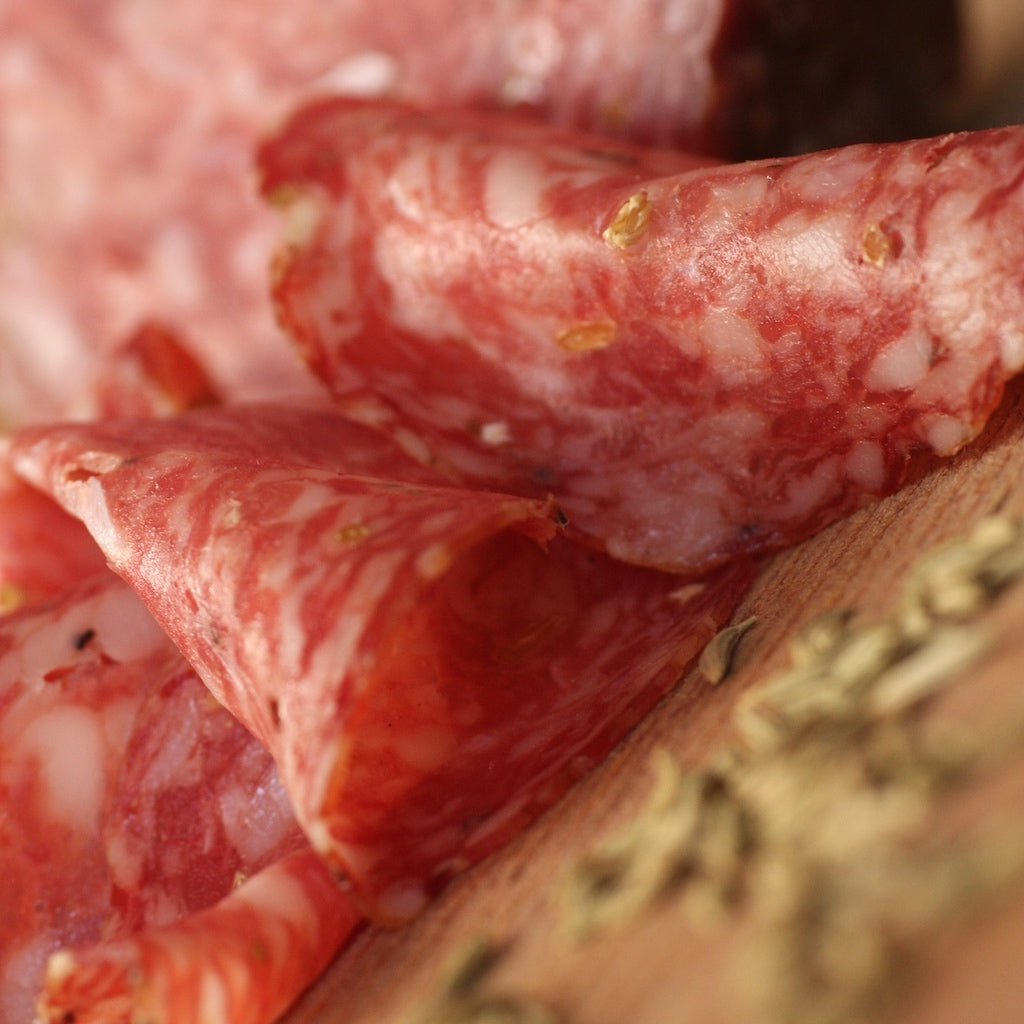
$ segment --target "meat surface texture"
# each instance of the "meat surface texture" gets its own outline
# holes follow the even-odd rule
[[[279,117],[295,93],[332,65],[335,49],[321,5],[284,6],[267,2],[180,6],[101,0],[43,0],[0,6],[0,418],[7,423],[52,418],[77,402],[81,385],[111,351],[152,318],[184,332],[205,369],[226,395],[265,395],[306,388],[305,378],[281,344],[266,297],[266,261],[272,227],[252,188],[251,154],[255,139]]]
[[[301,826],[328,864],[348,877],[365,909],[379,920],[398,921],[416,912],[437,884],[512,837],[613,746],[672,684],[735,606],[753,570],[743,565],[692,588],[670,575],[625,565],[559,536],[557,509],[548,501],[394,480],[394,472],[414,463],[386,438],[341,420],[328,432],[324,413],[234,407],[160,421],[134,420],[28,429],[13,444],[17,468],[87,524],[112,566],[129,581],[212,690],[273,752]]]
[[[664,158],[579,140],[570,147],[564,133],[504,118],[334,99],[307,107],[261,150],[265,192],[291,213],[274,280],[280,319],[346,412],[398,437],[407,449],[458,480],[528,495],[553,494],[577,532],[624,560],[692,572],[748,552],[792,543],[899,486],[915,454],[951,455],[976,434],[1024,358],[1024,127],[958,134],[903,143],[855,146],[801,157],[695,168],[664,176]]]
[[[0,615],[58,594],[70,585],[89,578],[105,566],[105,559],[81,523],[66,513],[50,499],[15,475],[7,461],[6,448],[0,448]]]

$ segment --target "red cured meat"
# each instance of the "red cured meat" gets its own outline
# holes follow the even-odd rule
[[[977,433],[1024,354],[1024,126],[881,146],[858,146],[796,158],[705,168],[654,178],[643,158],[619,159],[582,141],[575,156],[546,129],[531,127],[481,115],[421,112],[397,105],[336,101],[310,106],[262,149],[266,192],[290,208],[294,220],[278,260],[275,290],[281,321],[348,413],[409,439],[454,478],[519,494],[553,493],[574,527],[625,560],[693,571],[748,551],[791,543],[900,485],[912,452],[951,454]]]
[[[101,418],[111,416],[128,416],[167,415],[218,403],[222,397],[201,365],[191,353],[177,331],[154,321],[147,321],[110,354],[100,368],[92,386],[74,397],[65,413],[70,419]]]
[[[109,582],[45,609],[7,616],[0,625],[0,795],[5,813],[0,821],[2,870],[0,929],[0,1019],[11,1024],[29,1020],[46,956],[62,944],[96,942],[110,913],[110,869],[101,837],[105,797],[118,770],[133,718],[142,700],[136,668],[156,675],[182,671],[182,661],[125,586],[111,577]],[[123,638],[107,629],[112,620],[130,628]]]
[[[172,423],[179,423],[189,445],[195,444],[195,436],[201,436],[204,453],[254,468],[282,465],[344,472],[362,476],[400,480],[408,484],[439,484],[444,479],[422,459],[414,458],[388,436],[343,416],[327,402],[301,406],[273,403],[242,403],[224,407],[214,406],[192,410],[187,415],[171,418]],[[106,444],[116,448],[123,444],[126,419],[109,417],[80,424],[96,439],[98,463],[107,463],[101,453]],[[158,445],[180,428],[159,423],[156,417],[135,418],[140,443]],[[8,460],[22,457],[28,439],[36,435],[26,428],[5,441]],[[54,507],[53,499],[43,494],[43,500]],[[74,433],[76,424],[68,423],[66,427]],[[43,434],[58,434],[47,427]]]
[[[146,926],[172,922],[215,904],[242,878],[252,875],[304,845],[277,772],[266,750],[215,700],[191,670],[181,667],[177,674],[150,688],[136,716],[114,783],[106,799],[103,835],[111,870],[112,902],[122,934],[133,934]]]
[[[240,877],[257,874],[304,845],[270,756],[211,696],[130,590],[112,574],[105,572],[54,600],[7,616],[0,624],[0,856],[0,1022],[19,1024],[31,1018],[47,958],[56,953],[58,965],[68,963],[61,949],[98,950],[80,955],[104,958],[106,943],[141,936],[155,926],[187,927],[179,922],[227,897]],[[322,912],[350,922],[354,912],[338,890],[332,900],[324,895]],[[319,921],[306,935],[310,944],[335,925]],[[295,965],[275,965],[271,957],[268,968],[294,975]],[[313,975],[289,992],[293,999]]]
[[[229,395],[265,395],[309,389],[306,376],[281,344],[266,297],[266,262],[272,227],[253,190],[251,168],[252,143],[275,119],[295,92],[330,67],[335,51],[325,16],[315,4],[286,5],[268,2],[176,5],[131,3],[127,0],[36,0],[0,8],[0,377],[0,413],[6,421],[40,420],[62,414],[106,354],[152,317],[174,329],[183,329],[214,384]]]
[[[772,0],[492,0],[467,5],[456,0],[415,0],[385,4],[354,0],[253,0],[231,3],[139,3],[128,0],[33,0],[0,7],[0,419],[12,424],[61,416],[102,356],[150,317],[183,329],[218,388],[235,397],[275,396],[309,386],[276,334],[265,293],[265,267],[273,233],[272,220],[258,203],[251,177],[251,146],[299,97],[312,91],[383,88],[423,102],[526,105],[548,117],[642,137],[773,153],[804,143],[815,125],[844,140],[915,130],[946,79],[955,50],[954,0],[777,3]]]
[[[15,475],[6,460],[6,446],[0,450],[0,615],[58,593],[72,583],[83,581],[104,567],[106,562],[82,524],[62,510],[50,499]]]
[[[81,1024],[131,1024],[142,1019],[152,1024],[179,1024],[186,1021],[216,1021],[220,1024],[268,1024],[278,1017],[327,965],[337,949],[360,921],[351,903],[344,898],[321,860],[307,848],[283,859],[247,881],[216,906],[159,929],[151,929],[137,937],[103,944],[80,953],[63,952],[50,961],[37,1019],[48,1024],[63,1024],[71,1019]]]
[[[272,750],[303,828],[326,861],[349,876],[363,904],[378,919],[397,921],[417,911],[433,886],[512,836],[607,751],[649,708],[732,610],[750,574],[742,568],[681,594],[677,578],[617,563],[560,537],[551,503],[367,477],[375,451],[380,470],[405,463],[385,439],[370,434],[354,459],[342,430],[335,465],[364,475],[342,475],[300,450],[302,436],[324,446],[323,414],[266,410],[258,460],[251,459],[253,412],[229,407],[162,421],[130,421],[26,430],[15,442],[17,466],[88,525],[114,567],[132,583],[208,685]]]

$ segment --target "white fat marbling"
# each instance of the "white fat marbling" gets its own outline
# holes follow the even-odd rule
[[[846,458],[846,468],[848,477],[859,487],[868,492],[880,492],[885,482],[885,458],[880,445],[872,441],[864,440],[854,444]]]
[[[929,371],[934,355],[934,347],[930,334],[917,326],[901,336],[881,351],[873,360],[864,378],[866,386],[875,391],[887,392],[913,388],[921,382]]]
[[[549,182],[550,174],[545,164],[526,150],[504,149],[492,157],[487,167],[484,196],[484,210],[489,221],[500,228],[514,229],[539,218],[542,212],[544,194]]]
[[[368,97],[382,96],[394,90],[399,80],[398,66],[394,57],[382,51],[366,50],[349,56],[335,65],[317,79],[312,86],[313,90],[351,96]]]
[[[34,719],[20,734],[14,742],[14,757],[19,760],[34,761],[38,767],[38,776],[52,816],[76,830],[94,831],[100,814],[105,788],[102,768],[104,749],[101,717],[87,708],[66,705],[54,707]]]

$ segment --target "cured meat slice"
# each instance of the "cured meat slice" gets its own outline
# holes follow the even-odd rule
[[[280,860],[245,882],[217,905],[159,929],[150,929],[134,938],[105,943],[81,952],[62,952],[50,959],[37,1018],[43,1024],[131,1024],[142,1019],[152,1024],[216,1021],[220,1024],[268,1024],[278,1018],[300,993],[318,976],[360,920],[352,904],[342,896],[332,876],[317,855],[307,848]]]
[[[266,257],[272,229],[251,185],[251,150],[255,139],[298,88],[329,67],[336,49],[317,3],[283,6],[264,0],[243,4],[140,5],[124,0],[68,4],[63,0],[40,0],[31,4],[4,4],[0,12],[0,348],[0,409],[5,422],[47,419],[64,413],[103,358],[143,323],[155,317],[173,329],[184,329],[197,357],[218,387],[231,396],[278,394],[309,389],[307,378],[281,343],[266,299]]]
[[[128,587],[105,570],[54,600],[6,616],[0,623],[0,802],[0,1022],[16,1024],[29,1020],[51,955],[63,984],[72,984],[65,968],[71,956],[104,959],[108,942],[141,940],[152,927],[191,928],[181,922],[230,895],[239,877],[255,875],[305,846],[270,756],[212,697]],[[332,899],[321,893],[322,917],[304,932],[310,944],[353,918],[348,899],[337,889]],[[154,964],[157,970],[196,971],[207,949],[178,947],[173,965]],[[266,969],[296,979],[290,998],[302,991],[293,965],[275,963],[276,948],[269,946]],[[126,1011],[120,1016],[99,1016],[106,1021],[140,1019]],[[75,1013],[86,1019],[86,1006],[76,1003]],[[254,985],[253,1001],[263,999]]]
[[[168,656],[177,672],[184,665],[126,586],[110,576],[110,585],[87,588],[85,593],[43,609],[8,615],[0,624],[0,798],[5,812],[0,820],[2,870],[0,892],[0,1019],[11,1024],[29,1020],[47,954],[64,944],[97,941],[110,911],[110,872],[101,836],[105,794],[116,775],[133,716],[142,701],[137,675],[124,664],[166,675]],[[127,627],[123,633],[106,628],[118,620]]]
[[[211,906],[227,894],[240,879],[254,874],[304,845],[277,771],[267,751],[216,701],[191,669],[181,664],[174,675],[149,688],[138,711],[113,784],[105,799],[103,837],[110,868],[113,906],[121,934],[133,934],[148,925],[166,924]]]
[[[1015,228],[1024,215],[1024,126],[881,146],[858,146],[783,160],[701,168],[673,176],[645,178],[647,164],[582,145],[574,158],[547,132],[498,118],[335,100],[307,107],[261,150],[265,189],[294,216],[277,265],[275,292],[281,321],[348,413],[409,439],[457,478],[518,494],[553,493],[575,529],[628,561],[692,572],[748,551],[794,542],[899,485],[914,452],[949,455],[975,435],[1024,359],[1024,236]]]
[[[96,440],[98,460],[105,445],[116,449],[124,443],[125,422],[133,421],[141,447],[157,446],[181,432],[190,446],[201,436],[203,453],[226,461],[235,460],[252,468],[286,466],[346,472],[355,475],[402,481],[408,484],[440,484],[446,480],[422,458],[414,458],[390,437],[344,416],[328,402],[297,405],[272,403],[241,403],[225,407],[202,407],[171,419],[172,426],[163,425],[157,417],[114,417],[82,422],[82,428]],[[5,441],[9,464],[23,457],[28,439],[38,436],[26,428]],[[43,427],[41,436],[61,436],[64,427]],[[41,499],[59,510],[50,497],[44,494]],[[70,431],[75,434],[75,423],[67,424]],[[14,477],[24,483],[15,468]],[[414,448],[413,438],[407,444]]]
[[[311,88],[348,53],[348,29],[366,22],[363,0],[312,0],[286,5],[265,0],[241,4],[139,5],[128,0],[69,4],[62,0],[39,0],[30,5],[5,3],[0,11],[0,332],[0,425],[37,421],[83,413],[79,390],[124,340],[153,318],[181,335],[218,392],[232,399],[303,394],[315,389],[274,324],[265,281],[276,225],[258,197],[251,168],[253,146],[305,89]],[[417,37],[420,53],[434,66],[438,36]]]
[[[549,502],[371,478],[369,445],[353,459],[340,444],[336,467],[356,466],[359,477],[317,466],[295,440],[313,433],[323,445],[323,415],[282,410],[264,420],[258,461],[250,458],[252,411],[223,407],[164,421],[118,421],[27,430],[14,443],[17,467],[87,524],[115,569],[130,581],[209,686],[273,751],[301,825],[327,863],[348,875],[362,904],[379,920],[398,921],[419,910],[433,886],[511,837],[611,748],[669,686],[736,604],[751,573],[744,567],[683,591],[677,578],[615,562],[558,535],[557,512]],[[377,461],[384,470],[397,464],[390,442],[376,436]]]
[[[234,397],[268,397],[309,386],[277,335],[265,293],[265,264],[274,230],[252,187],[250,164],[253,141],[307,90],[385,89],[425,103],[523,105],[564,123],[581,123],[638,137],[734,150],[737,145],[774,153],[812,139],[813,125],[844,141],[914,130],[941,92],[956,50],[954,0],[772,2],[768,0],[488,0],[467,5],[457,0],[416,0],[384,5],[357,0],[251,0],[245,3],[137,3],[132,0],[37,0],[0,6],[0,418],[12,424],[64,415],[80,382],[118,341],[151,317],[187,332],[217,387]]]

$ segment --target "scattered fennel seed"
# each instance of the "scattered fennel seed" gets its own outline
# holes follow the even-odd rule
[[[526,997],[489,993],[484,989],[493,970],[507,952],[507,948],[482,938],[470,943],[458,953],[449,967],[436,995],[413,1019],[415,1024],[560,1024],[559,1016],[542,1004]]]
[[[712,684],[717,684],[725,680],[731,672],[736,652],[742,639],[756,624],[757,620],[754,615],[741,622],[724,628],[706,645],[699,659],[698,668],[702,675]]]
[[[717,786],[714,775],[708,772],[682,773],[667,751],[658,751],[654,759],[655,781],[648,808],[631,826],[614,836],[583,860],[569,876],[564,892],[571,932],[582,937],[632,917],[695,873],[701,832],[705,823],[705,804]]]
[[[473,995],[499,962],[504,954],[504,948],[488,940],[478,939],[471,942],[456,954],[448,968],[448,972],[443,988],[443,994],[448,999],[459,999]]]
[[[790,645],[790,656],[795,667],[821,666],[837,650],[848,633],[853,610],[844,608],[830,610],[815,617],[800,630]]]
[[[983,655],[990,646],[989,636],[982,631],[964,626],[942,626],[934,629],[924,642],[905,657],[891,665],[876,678],[867,699],[868,710],[875,715],[892,714],[917,704],[939,690],[948,682],[964,671]]]
[[[651,207],[647,193],[642,190],[627,199],[620,207],[615,217],[603,233],[603,237],[609,244],[621,249],[626,249],[640,241],[647,232],[650,223]]]
[[[659,900],[678,895],[695,925],[741,911],[750,924],[738,964],[754,1020],[768,1024],[867,1024],[878,1019],[905,977],[917,941],[1024,876],[1024,829],[1015,825],[996,835],[968,835],[932,850],[920,843],[920,829],[942,796],[1024,748],[1024,722],[1017,722],[995,743],[925,732],[919,713],[922,707],[974,664],[990,646],[990,636],[970,621],[1006,587],[1024,577],[1024,531],[1018,523],[995,517],[982,521],[969,537],[929,553],[909,574],[896,620],[855,626],[850,610],[831,611],[808,624],[792,643],[791,665],[740,696],[734,716],[736,742],[708,766],[684,771],[662,750],[649,806],[628,826],[581,861],[565,887],[573,930],[580,939],[634,917]],[[713,678],[749,625],[701,660],[700,671]]]
[[[905,633],[918,636],[928,631],[935,622],[967,618],[981,611],[994,596],[1024,575],[1024,532],[1019,522],[994,516],[981,520],[968,537],[944,544],[920,560],[909,574],[904,587],[901,620]]]
[[[897,661],[908,648],[908,643],[896,625],[891,623],[878,623],[850,630],[829,659],[828,672],[854,699],[860,699],[871,686],[881,672]]]

